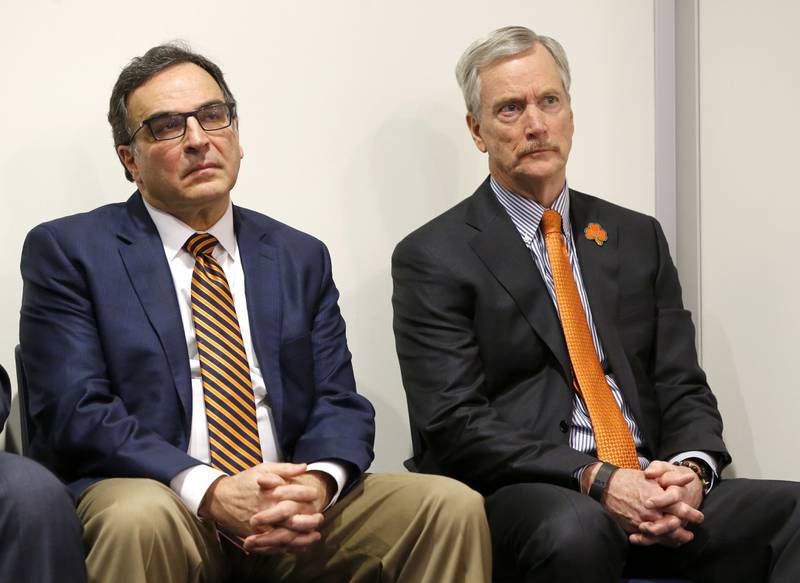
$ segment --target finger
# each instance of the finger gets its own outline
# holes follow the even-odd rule
[[[262,533],[256,533],[245,538],[243,548],[249,552],[267,552],[271,550],[281,550],[296,538],[301,535],[289,529],[283,528],[275,528]]]
[[[678,529],[667,535],[656,536],[639,533],[633,533],[629,535],[629,542],[634,545],[645,546],[660,545],[673,548],[681,546],[691,541],[694,537],[693,533],[684,529]]]
[[[682,527],[681,520],[675,516],[671,515],[667,515],[660,520],[652,522],[643,522],[639,524],[639,529],[641,533],[652,536],[658,537],[669,533],[677,529]]]
[[[319,529],[324,520],[324,516],[320,513],[308,514],[297,513],[279,524],[279,526],[287,528],[301,533],[308,532]]]
[[[649,498],[645,501],[645,507],[649,509],[664,509],[681,501],[681,491],[677,488],[672,488],[665,490],[661,493]]]
[[[644,471],[645,477],[651,479],[655,479],[668,472],[673,471],[675,469],[673,465],[666,462],[660,461],[653,461]]]
[[[318,499],[319,493],[314,487],[295,483],[281,485],[274,488],[269,492],[269,496],[276,499],[285,500],[292,500],[298,502],[304,502],[308,503],[313,502]]]
[[[274,473],[284,478],[290,478],[299,476],[307,472],[307,464],[304,463],[298,464],[284,462],[282,463],[267,463],[263,464],[269,472]]]
[[[639,522],[655,522],[662,519],[665,515],[664,513],[656,510],[651,510],[643,509],[639,514]]]
[[[671,486],[685,486],[692,482],[697,477],[693,472],[675,471],[665,473],[665,474],[659,478],[658,482],[663,488],[667,488]]]
[[[262,536],[256,535],[249,537],[245,540],[244,548],[249,552],[264,554],[272,554],[288,552],[302,552],[321,539],[320,533],[316,531],[298,534],[284,529],[276,529],[274,536],[266,535]]]
[[[684,521],[697,524],[703,522],[704,518],[704,514],[690,505],[684,502],[680,502],[671,506],[666,509],[668,513]]]
[[[295,501],[286,500],[272,505],[267,508],[256,513],[250,518],[249,523],[252,529],[263,532],[268,527],[273,526],[283,522],[299,512],[299,506]]]
[[[305,473],[307,469],[306,464],[276,463],[263,463],[257,466],[258,472],[257,483],[264,489],[269,489],[286,482],[286,480],[296,477]]]
[[[257,483],[262,490],[269,490],[286,483],[284,479],[278,475],[273,473],[261,473],[257,475],[256,480]]]
[[[643,546],[651,546],[659,543],[658,537],[653,537],[640,533],[633,533],[629,535],[629,541],[631,544]]]

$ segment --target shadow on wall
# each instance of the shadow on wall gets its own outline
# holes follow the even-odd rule
[[[746,404],[739,381],[735,359],[724,326],[715,318],[707,315],[704,319],[704,337],[715,339],[715,353],[716,363],[720,370],[730,371],[725,378],[715,382],[713,378],[708,380],[713,391],[716,383],[724,382],[724,390],[714,391],[718,399],[726,434],[736,433],[737,437],[735,444],[725,441],[733,458],[732,464],[724,471],[725,477],[732,478],[740,477],[755,478],[762,478],[762,470],[753,443],[753,434]]]
[[[459,190],[459,152],[453,137],[435,128],[428,120],[452,118],[452,112],[444,112],[434,105],[422,104],[415,107],[411,117],[406,107],[402,116],[390,116],[359,146],[344,175],[348,184],[342,184],[344,212],[347,221],[358,221],[343,233],[344,251],[354,265],[380,266],[375,272],[359,273],[358,284],[343,294],[342,303],[347,319],[359,391],[372,402],[376,410],[376,460],[373,467],[377,472],[402,470],[401,462],[412,454],[406,404],[396,356],[392,326],[390,257],[396,243],[410,232],[451,206],[467,193]]]
[[[387,117],[354,161],[354,173],[359,171],[359,179],[364,181],[363,187],[354,191],[369,194],[376,212],[372,216],[381,220],[378,225],[392,250],[397,242],[410,232],[436,216],[473,191],[477,183],[462,188],[459,182],[464,179],[460,163],[464,146],[471,149],[465,127],[459,125],[457,134],[449,127],[434,127],[437,120],[452,119],[452,112],[435,104],[421,104],[412,109],[413,116]],[[355,206],[362,206],[366,201],[350,199]],[[353,249],[359,248],[359,241],[353,241]]]

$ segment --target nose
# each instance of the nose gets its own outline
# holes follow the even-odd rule
[[[184,146],[191,149],[198,149],[203,147],[208,144],[208,137],[206,132],[200,125],[197,119],[193,116],[186,119],[186,128],[184,138]]]
[[[526,108],[524,116],[526,137],[535,139],[547,132],[547,126],[544,114],[536,104],[529,104]]]

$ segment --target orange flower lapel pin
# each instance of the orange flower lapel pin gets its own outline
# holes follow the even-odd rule
[[[585,237],[589,240],[595,242],[598,246],[602,246],[608,239],[607,233],[599,224],[595,223],[589,223],[587,227],[584,230]]]

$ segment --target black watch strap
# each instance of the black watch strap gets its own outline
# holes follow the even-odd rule
[[[620,468],[607,462],[603,462],[596,475],[594,480],[589,489],[588,495],[602,504],[602,498],[607,488],[612,475]]]

